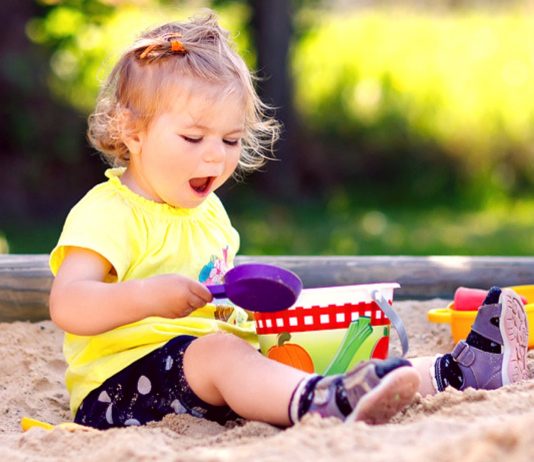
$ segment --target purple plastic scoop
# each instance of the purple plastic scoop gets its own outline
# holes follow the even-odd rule
[[[226,273],[224,279],[224,284],[218,285],[208,285],[207,287],[215,298],[227,298],[238,306],[251,311],[267,312],[283,310],[293,305],[297,299],[302,289],[302,283],[299,277],[294,273],[278,266],[265,264],[248,263],[237,266]]]

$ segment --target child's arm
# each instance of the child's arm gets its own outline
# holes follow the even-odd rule
[[[102,282],[113,267],[109,261],[97,253],[86,249],[71,247],[67,253],[53,283],[50,298],[50,312],[52,320],[65,331],[79,335],[95,335],[149,316],[159,316],[171,318],[183,317],[212,300],[212,295],[201,283],[177,274],[160,275],[140,280],[132,280],[116,283]]]

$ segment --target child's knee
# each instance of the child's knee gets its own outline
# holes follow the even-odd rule
[[[225,356],[231,358],[232,355],[248,351],[254,351],[252,346],[242,339],[232,334],[220,332],[200,337],[194,340],[187,349],[185,354],[185,358],[199,360],[204,361],[224,361]]]

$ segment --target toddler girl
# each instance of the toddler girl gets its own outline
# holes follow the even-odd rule
[[[55,277],[50,298],[51,317],[65,332],[64,352],[68,365],[66,381],[76,422],[97,428],[146,424],[170,413],[185,413],[223,423],[238,416],[282,426],[293,424],[309,413],[374,423],[384,422],[411,402],[416,391],[433,392],[450,385],[491,387],[524,377],[524,315],[520,301],[508,292],[489,301],[490,307],[479,334],[446,357],[417,359],[415,368],[404,358],[365,362],[346,374],[325,378],[303,372],[263,357],[258,351],[254,325],[240,307],[216,307],[205,285],[221,282],[238,251],[239,237],[214,191],[237,172],[258,169],[277,136],[278,124],[265,115],[265,108],[256,95],[250,73],[211,13],[184,23],[170,23],[144,33],[121,57],[101,91],[94,113],[89,118],[89,139],[114,168],[106,171],[107,181],[92,188],[69,213],[58,243],[49,260]]]

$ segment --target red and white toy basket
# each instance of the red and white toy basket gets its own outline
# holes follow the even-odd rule
[[[378,304],[392,304],[394,289],[400,287],[398,283],[379,283],[356,285],[303,289],[295,304],[287,310],[276,312],[258,312],[254,314],[261,352],[266,356],[306,371],[329,375],[344,372],[363,360],[371,358],[386,358],[389,348],[390,320]]]

